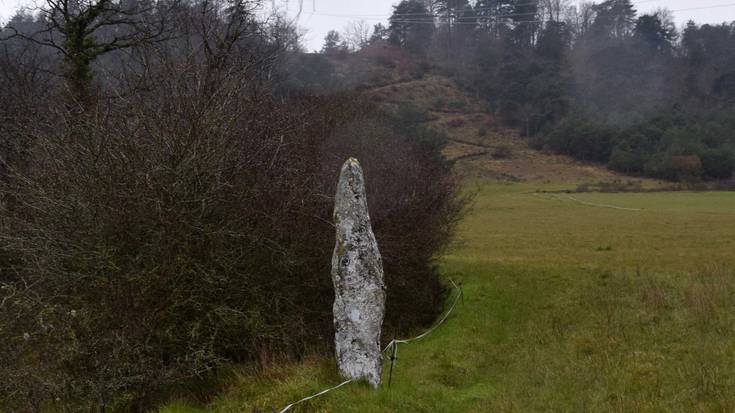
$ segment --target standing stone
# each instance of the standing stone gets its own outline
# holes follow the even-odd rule
[[[336,229],[336,243],[332,260],[332,275],[335,291],[334,313],[336,356],[341,375],[348,379],[365,379],[374,387],[378,387],[381,381],[382,359],[380,347],[380,334],[385,311],[385,290],[382,261],[370,223],[362,168],[356,159],[350,158],[342,167],[335,200],[334,218]]]

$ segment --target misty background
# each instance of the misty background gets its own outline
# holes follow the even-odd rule
[[[341,30],[351,22],[363,20],[370,25],[381,23],[386,24],[398,0],[305,0],[301,2],[294,0],[287,1],[279,0],[279,2],[266,4],[267,9],[273,9],[273,4],[293,19],[302,30],[303,37],[302,42],[308,51],[319,51],[329,30]],[[663,8],[671,10],[680,10],[673,13],[677,26],[681,26],[690,20],[700,23],[719,23],[735,21],[735,4],[726,0],[641,0],[633,2],[640,14]],[[0,0],[0,22],[6,22],[20,7],[34,7],[34,0]],[[697,10],[683,10],[694,8]]]

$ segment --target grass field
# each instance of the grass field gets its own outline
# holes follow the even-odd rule
[[[361,384],[349,385],[291,411],[300,412],[513,412],[518,411],[735,412],[735,193],[705,193],[575,194],[573,200],[563,195],[535,194],[536,189],[557,189],[552,185],[484,183],[480,184],[476,201],[460,227],[457,246],[443,258],[443,274],[463,283],[466,296],[445,325],[422,341],[401,347],[392,387],[374,391]],[[300,365],[274,368],[256,376],[245,371],[235,373],[213,401],[198,407],[192,402],[172,402],[159,413],[276,411],[291,401],[340,382],[331,360],[315,358]]]

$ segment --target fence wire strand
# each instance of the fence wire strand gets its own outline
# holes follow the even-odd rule
[[[283,409],[278,412],[283,413],[287,411],[296,405],[297,405],[320,396],[329,392],[337,389],[355,380],[351,379],[343,382],[338,385],[324,390],[320,392],[310,396],[308,396],[298,401],[292,403],[288,405]]]

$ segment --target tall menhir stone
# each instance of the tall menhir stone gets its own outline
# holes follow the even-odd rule
[[[334,219],[336,228],[336,244],[332,260],[332,275],[335,291],[334,313],[336,356],[341,375],[348,379],[365,379],[374,387],[378,387],[381,381],[382,359],[380,347],[380,334],[385,311],[385,301],[386,297],[381,256],[370,224],[363,173],[359,162],[351,157],[342,167],[335,199]]]

